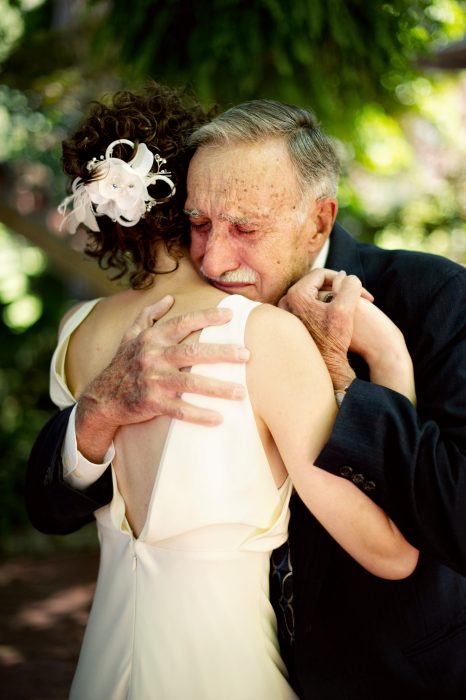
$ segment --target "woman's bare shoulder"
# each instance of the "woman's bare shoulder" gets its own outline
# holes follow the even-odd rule
[[[122,292],[95,300],[95,304],[83,321],[80,327],[94,333],[99,331],[106,332],[108,326],[117,326],[120,318],[122,322],[127,316],[127,312],[132,306],[132,290],[126,290]],[[83,306],[87,302],[81,302],[70,309],[64,316],[61,322],[61,328],[67,320]]]
[[[248,375],[255,384],[265,386],[275,377],[280,376],[284,384],[295,387],[293,391],[297,394],[303,392],[313,394],[312,387],[322,384],[331,389],[331,383],[327,368],[312,337],[302,322],[291,313],[276,307],[265,304],[257,307],[251,312],[246,329],[246,344],[252,355],[248,364]]]
[[[274,344],[281,341],[288,342],[300,342],[310,346],[314,344],[310,335],[301,321],[291,313],[278,307],[265,303],[259,305],[253,309],[248,319],[247,334],[252,341],[256,339],[262,344],[266,338],[274,339]]]
[[[73,393],[78,396],[84,387],[108,365],[115,353],[131,321],[133,310],[133,306],[130,295],[125,292],[100,299],[72,332],[66,354],[66,372],[69,384],[73,389]],[[74,306],[74,311],[80,308]]]

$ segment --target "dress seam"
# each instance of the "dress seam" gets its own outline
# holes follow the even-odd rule
[[[133,674],[135,651],[136,624],[137,604],[138,565],[138,563],[135,548],[135,542],[133,537],[131,540],[131,567],[135,567],[132,572],[133,580],[133,611],[131,636],[130,665],[128,681],[128,687],[127,700],[131,700],[134,696],[133,690]]]

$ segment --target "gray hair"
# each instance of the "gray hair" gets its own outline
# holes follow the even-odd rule
[[[256,143],[271,137],[282,137],[287,145],[289,156],[297,171],[298,180],[304,192],[309,187],[316,197],[336,196],[340,171],[340,164],[331,139],[321,130],[315,117],[312,113],[296,106],[268,99],[260,99],[243,103],[229,109],[193,132],[189,139],[189,145],[194,147],[226,145],[232,142],[243,142]]]

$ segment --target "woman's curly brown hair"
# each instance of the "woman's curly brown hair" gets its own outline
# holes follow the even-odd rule
[[[86,183],[92,178],[86,166],[89,161],[104,154],[111,142],[120,139],[127,139],[135,143],[135,147],[142,142],[151,150],[167,160],[165,167],[170,173],[177,192],[165,201],[152,208],[137,224],[131,227],[124,227],[105,216],[98,216],[99,232],[88,231],[89,240],[85,252],[98,260],[99,266],[104,269],[116,268],[115,280],[129,273],[130,284],[135,289],[142,289],[151,285],[156,268],[155,242],[163,240],[174,260],[180,259],[182,247],[188,243],[188,228],[183,209],[186,193],[186,180],[187,170],[192,151],[187,145],[187,138],[197,127],[210,120],[213,115],[213,110],[207,113],[188,91],[178,91],[156,83],[151,83],[139,93],[120,91],[114,94],[109,105],[102,102],[93,102],[87,118],[73,136],[63,142],[63,170],[73,179],[79,176]],[[133,155],[131,147],[123,144],[114,147],[113,156],[129,161]],[[160,193],[150,187],[150,195],[161,200],[166,192]]]

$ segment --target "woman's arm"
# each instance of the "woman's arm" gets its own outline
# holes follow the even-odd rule
[[[248,385],[254,409],[259,418],[267,426],[296,489],[301,498],[320,523],[349,554],[371,573],[385,578],[396,579],[408,576],[416,566],[418,553],[404,538],[394,524],[383,511],[352,483],[315,467],[314,461],[329,438],[337,412],[332,383],[324,363],[314,343],[302,324],[292,315],[265,304],[253,311],[247,326],[246,342],[252,354],[248,367]]]

